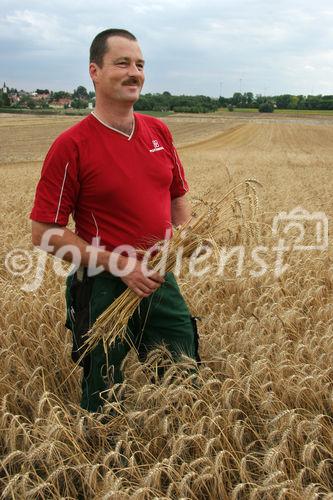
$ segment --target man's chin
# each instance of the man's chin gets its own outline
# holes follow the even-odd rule
[[[140,96],[141,95],[136,93],[131,95],[129,94],[122,96],[122,100],[125,102],[131,103],[133,104],[138,101],[138,100]]]

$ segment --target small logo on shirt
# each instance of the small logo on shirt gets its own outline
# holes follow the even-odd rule
[[[162,150],[164,150],[164,147],[160,146],[158,141],[156,140],[152,140],[153,147],[154,148],[149,150],[151,153],[154,152]]]

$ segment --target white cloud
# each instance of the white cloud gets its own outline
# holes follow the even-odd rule
[[[2,27],[5,27],[7,33],[12,31],[12,36],[18,37],[19,36],[25,37],[27,41],[31,40],[37,42],[51,44],[62,42],[69,42],[71,38],[64,31],[59,18],[54,15],[28,10],[16,10],[11,14],[7,15],[1,20]]]

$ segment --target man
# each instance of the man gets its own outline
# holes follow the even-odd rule
[[[45,159],[31,214],[33,244],[43,247],[45,235],[55,254],[60,248],[75,247],[80,255],[81,267],[67,279],[67,325],[73,332],[73,359],[77,361],[82,353],[82,338],[100,314],[129,286],[142,300],[139,307],[129,322],[126,343],[117,342],[109,351],[106,359],[102,344],[84,357],[81,407],[92,412],[101,411],[110,382],[121,383],[123,379],[121,364],[133,344],[143,361],[149,351],[162,342],[168,347],[174,361],[184,354],[198,360],[197,337],[195,326],[172,273],[162,276],[157,272],[146,274],[138,253],[126,254],[120,246],[126,245],[134,249],[145,249],[164,238],[171,225],[183,224],[190,219],[190,211],[184,196],[188,190],[182,166],[173,144],[170,132],[163,122],[152,117],[134,113],[133,106],[138,99],[144,82],[144,60],[137,39],[126,30],[108,29],[97,35],[91,44],[89,72],[96,90],[96,109],[87,117],[60,135],[52,145]],[[103,272],[91,277],[88,270],[92,254]],[[66,227],[71,213],[75,222],[75,233]],[[69,250],[63,258],[71,261],[72,255]]]

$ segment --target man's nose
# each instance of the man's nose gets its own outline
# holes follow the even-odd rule
[[[142,74],[142,70],[141,72],[135,63],[132,63],[129,67],[128,72],[130,76],[138,76]]]

